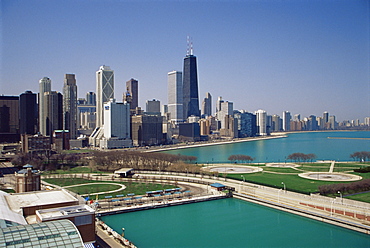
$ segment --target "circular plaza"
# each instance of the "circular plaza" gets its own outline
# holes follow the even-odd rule
[[[357,181],[362,179],[362,177],[360,176],[344,173],[338,173],[332,172],[334,173],[324,172],[307,172],[309,173],[304,173],[298,174],[300,177],[313,180],[330,181]]]
[[[236,165],[226,164],[217,164],[219,165],[215,165],[204,167],[202,169],[207,171],[214,172],[232,174],[253,173],[262,171],[263,169],[259,167],[249,166]]]

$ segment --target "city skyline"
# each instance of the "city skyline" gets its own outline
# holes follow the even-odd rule
[[[119,100],[126,90],[125,81],[135,77],[139,82],[139,106],[144,107],[146,100],[155,98],[167,104],[167,72],[174,70],[182,71],[182,60],[186,55],[186,35],[192,35],[194,42],[193,48],[198,60],[199,96],[209,92],[216,97],[220,96],[233,102],[235,109],[244,109],[250,112],[262,109],[268,113],[281,115],[283,111],[289,111],[292,115],[299,114],[303,117],[312,115],[321,116],[324,110],[336,116],[338,121],[359,119],[370,116],[369,56],[369,1],[336,2],[330,1],[312,2],[300,1],[294,2],[254,1],[232,2],[146,2],[110,1],[108,5],[100,2],[80,1],[51,2],[42,0],[33,2],[5,0],[1,2],[2,41],[1,50],[1,95],[19,95],[27,90],[38,93],[38,81],[45,76],[53,81],[52,90],[62,92],[64,74],[75,74],[78,85],[78,97],[84,97],[88,91],[96,91],[95,72],[100,65],[109,65],[115,72],[115,98]],[[94,17],[97,12],[110,12],[106,19]],[[101,37],[96,35],[97,28],[103,31]],[[15,14],[20,18],[13,18]]]

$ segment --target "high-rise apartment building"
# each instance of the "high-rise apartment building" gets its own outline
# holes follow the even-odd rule
[[[256,116],[257,134],[261,136],[263,136],[267,135],[267,115],[266,111],[262,110],[259,110],[255,112]]]
[[[183,74],[183,113],[184,111],[183,119],[185,120],[192,115],[196,116],[200,116],[199,102],[198,85],[197,69],[196,56],[193,55],[192,48],[190,48],[187,54],[184,59]]]
[[[103,119],[104,113],[103,106],[105,102],[108,102],[109,100],[114,98],[114,71],[109,68],[111,67],[103,65],[99,69],[96,73],[96,123],[96,127],[102,127],[104,123],[104,117]]]
[[[283,111],[282,121],[283,127],[282,127],[284,131],[290,131],[290,126],[291,116],[290,112],[286,111]]]
[[[212,97],[210,93],[208,92],[207,92],[205,97],[202,103],[202,107],[201,111],[202,117],[204,117],[211,116],[212,114]]]
[[[19,116],[20,134],[35,134],[37,131],[37,95],[36,93],[32,93],[32,91],[25,91],[27,92],[21,94],[19,100]]]
[[[77,86],[75,76],[74,74],[65,74],[63,92],[63,129],[65,130],[69,130],[69,134],[71,139],[76,139],[77,137]]]
[[[132,78],[126,82],[126,85],[127,91],[130,95],[131,97],[130,108],[131,110],[135,110],[138,106],[138,81]]]
[[[272,131],[276,132],[281,131],[281,120],[280,116],[276,115],[272,115],[272,122],[271,131]]]
[[[173,71],[168,73],[168,111],[170,114],[170,118],[171,122],[173,122],[177,124],[183,122],[183,114],[184,116],[183,107],[183,91],[182,76],[182,72],[177,71]]]
[[[40,80],[39,81],[39,94],[38,98],[39,110],[39,132],[43,135],[47,135],[46,119],[44,110],[46,109],[44,101],[44,96],[46,92],[51,92],[51,82],[50,78],[46,77],[44,77]]]
[[[51,92],[45,92],[44,95],[43,101],[44,105],[43,112],[45,115],[45,120],[46,134],[44,135],[52,135],[54,130],[59,130],[63,129],[63,97],[61,93],[59,92],[53,91],[49,91]]]
[[[226,101],[222,101],[220,105],[220,109],[218,113],[217,114],[217,118],[221,123],[221,129],[224,129],[226,126],[226,121],[225,117],[228,115],[232,116],[233,114],[233,102]]]
[[[255,136],[257,131],[256,122],[256,115],[253,114],[243,110],[239,111],[234,111],[234,118],[236,122],[237,120],[238,137],[242,138],[247,137],[253,137]]]

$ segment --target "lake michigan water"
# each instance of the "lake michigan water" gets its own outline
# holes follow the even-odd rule
[[[196,156],[198,163],[227,162],[230,155],[241,154],[248,155],[255,159],[253,162],[284,162],[288,155],[297,152],[308,154],[312,153],[316,155],[318,160],[351,161],[350,155],[355,152],[360,151],[370,151],[370,131],[358,131],[344,132],[318,132],[296,133],[288,134],[288,138],[283,138],[234,143],[221,145],[208,146],[193,148],[172,150],[165,153]],[[331,139],[327,137],[343,138],[345,139]],[[350,139],[352,138],[369,138],[367,139]]]
[[[143,248],[148,247],[370,247],[370,236],[350,230],[248,202],[237,199],[230,198],[219,200],[127,213],[102,217],[102,220],[120,234],[125,227],[125,236],[136,245]],[[207,161],[212,158],[216,161],[227,161],[228,156],[234,154],[244,154],[255,157],[257,161],[284,161],[285,157],[293,152],[312,153],[316,154],[318,159],[351,160],[349,156],[355,151],[370,151],[370,141],[357,139],[330,139],[326,137],[370,138],[370,132],[327,132],[323,133],[305,133],[289,134],[288,138],[265,140],[187,149],[180,149],[173,152],[189,155],[197,156],[199,161]]]

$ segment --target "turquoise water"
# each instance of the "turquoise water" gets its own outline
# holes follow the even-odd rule
[[[106,216],[101,219],[119,233],[121,233],[121,227],[125,228],[125,237],[141,248],[150,247],[269,247],[358,247],[370,247],[370,236],[368,235],[320,222],[281,211],[247,202],[239,199],[230,198],[219,200],[150,210]]]
[[[312,153],[316,155],[318,160],[351,161],[350,155],[355,152],[360,151],[370,151],[370,140],[348,139],[329,139],[326,137],[361,138],[370,138],[370,131],[353,131],[351,132],[321,132],[299,133],[288,134],[287,138],[254,141],[202,147],[173,150],[166,153],[196,156],[199,163],[228,162],[229,155],[240,154],[248,155],[256,159],[252,162],[281,162],[285,161],[286,157],[292,153],[299,152],[307,154]]]

